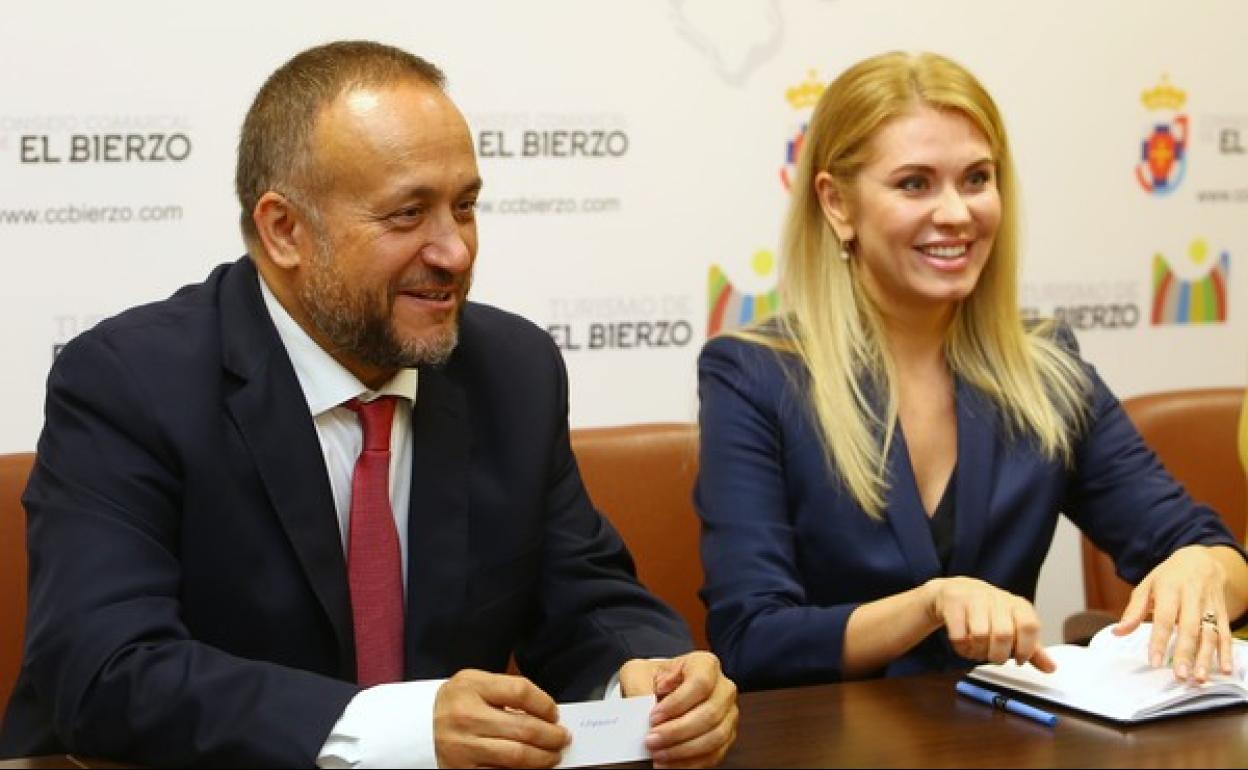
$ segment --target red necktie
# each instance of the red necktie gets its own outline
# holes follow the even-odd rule
[[[347,553],[348,576],[353,618],[358,683],[367,686],[403,680],[403,649],[404,625],[401,556],[389,495],[390,435],[396,397],[382,396],[368,403],[353,399],[344,405],[358,414],[363,432],[363,446],[353,473]]]

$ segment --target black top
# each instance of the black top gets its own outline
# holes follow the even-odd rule
[[[935,511],[929,518],[929,522],[935,547],[942,569],[942,573],[947,575],[953,552],[954,542],[954,527],[956,496],[956,485],[957,471],[955,467]]]

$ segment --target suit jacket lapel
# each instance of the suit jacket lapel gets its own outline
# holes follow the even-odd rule
[[[456,629],[467,602],[468,563],[469,489],[471,424],[464,392],[452,375],[454,362],[447,369],[421,368],[418,392],[412,415],[413,464],[408,526],[408,574],[406,644],[407,676],[418,679],[445,676],[447,671],[457,668],[453,654],[457,643],[463,643]]]
[[[958,451],[955,525],[955,543],[950,568],[952,574],[974,575],[980,560],[980,554],[988,524],[990,499],[997,455],[998,428],[995,407],[985,396],[959,378],[956,382],[956,403],[958,438]]]
[[[249,258],[242,259],[225,277],[221,291],[221,315],[224,367],[238,379],[225,385],[227,408],[250,451],[266,491],[315,594],[328,617],[338,643],[340,671],[349,676],[356,668],[346,566],[334,504],[318,437],[291,363],[263,304],[256,271]]]
[[[955,539],[949,574],[974,575],[986,532],[997,448],[996,412],[989,400],[960,378],[955,379],[955,405],[958,435],[957,440],[955,526]],[[926,514],[920,499],[904,436],[899,426],[890,454],[888,466],[893,472],[888,500],[888,519],[917,585],[942,574]]]
[[[941,566],[935,548],[926,514],[920,498],[903,433],[898,425],[889,454],[887,466],[891,471],[890,485],[886,503],[887,520],[906,560],[915,584],[919,586],[942,573]]]

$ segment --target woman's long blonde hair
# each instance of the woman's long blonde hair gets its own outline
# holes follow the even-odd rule
[[[1015,177],[1003,122],[991,97],[973,75],[952,60],[931,53],[911,54],[893,52],[864,60],[844,72],[824,92],[814,112],[803,144],[784,231],[780,291],[782,312],[772,327],[754,327],[738,335],[799,357],[808,373],[809,402],[818,423],[829,466],[864,510],[873,518],[882,518],[889,483],[887,461],[899,410],[893,362],[885,347],[879,310],[864,288],[857,259],[841,260],[842,244],[823,213],[815,187],[815,175],[827,170],[840,188],[847,191],[869,158],[872,138],[884,123],[913,111],[916,102],[965,115],[986,137],[992,150],[1002,214],[993,249],[971,295],[959,303],[946,338],[946,357],[950,370],[993,400],[1011,434],[1030,436],[1045,455],[1070,463],[1076,436],[1085,421],[1088,379],[1075,357],[1053,341],[1051,322],[1024,329],[1017,300],[1018,236]],[[882,414],[876,395],[887,395]]]

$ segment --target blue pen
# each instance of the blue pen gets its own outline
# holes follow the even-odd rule
[[[1057,716],[1013,699],[992,690],[974,685],[966,681],[962,680],[956,683],[955,688],[958,693],[983,703],[1032,720],[1050,727],[1055,726],[1058,720]]]

